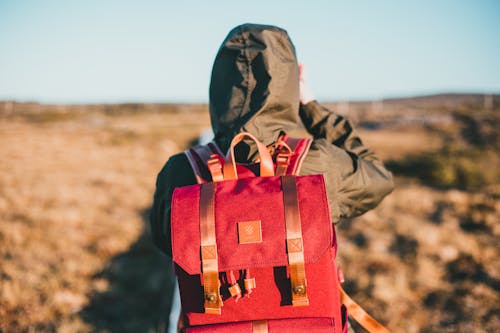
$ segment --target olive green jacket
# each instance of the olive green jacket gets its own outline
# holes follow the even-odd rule
[[[245,24],[232,30],[221,45],[213,66],[210,88],[210,116],[216,142],[223,151],[227,151],[232,138],[239,132],[249,132],[266,145],[271,145],[284,133],[297,127],[300,119],[314,139],[310,150],[304,160],[299,175],[324,174],[333,223],[337,223],[340,219],[357,216],[376,206],[393,188],[392,176],[375,154],[365,146],[349,120],[323,107],[315,100],[305,105],[299,104],[299,76],[295,49],[286,32],[278,27],[250,24]],[[174,188],[197,183],[185,155],[181,153],[170,157],[158,175],[150,221],[153,238],[157,246],[168,255],[171,255],[170,232],[170,205]],[[237,161],[249,162],[255,159],[255,146],[250,142],[242,142],[237,149]]]

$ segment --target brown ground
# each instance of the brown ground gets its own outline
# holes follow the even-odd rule
[[[187,147],[209,123],[205,106],[136,105],[67,107],[0,104],[0,332],[78,332],[82,331],[147,332],[164,329],[168,306],[170,266],[151,244],[146,223],[157,173],[169,155]],[[346,288],[354,298],[378,319],[396,332],[496,332],[500,326],[500,269],[498,239],[500,228],[498,110],[484,111],[477,96],[441,96],[435,99],[384,101],[384,108],[366,103],[339,106],[361,125],[363,139],[382,156],[397,175],[395,191],[375,210],[339,225],[340,261],[347,280]],[[492,106],[499,107],[497,95]],[[456,169],[444,168],[454,162]]]

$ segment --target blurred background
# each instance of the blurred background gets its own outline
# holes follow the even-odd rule
[[[232,1],[58,1],[0,0],[0,332],[158,332],[166,330],[171,296],[171,265],[151,244],[147,221],[157,174],[170,155],[186,149],[210,128],[207,102],[211,67],[220,43],[234,26],[247,22],[277,25],[287,30],[295,44],[299,60],[307,65],[307,78],[320,102],[355,121],[366,144],[379,154],[396,177],[396,189],[377,209],[338,225],[339,259],[347,280],[345,288],[371,314],[396,332],[496,332],[500,326],[500,270],[498,238],[500,234],[500,120],[500,1],[314,1],[254,1],[243,4]]]

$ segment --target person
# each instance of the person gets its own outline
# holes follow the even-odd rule
[[[233,137],[239,132],[249,132],[270,148],[287,132],[299,126],[299,118],[314,140],[303,162],[299,175],[324,174],[333,224],[343,219],[358,216],[378,205],[393,189],[392,176],[375,153],[364,145],[351,121],[319,104],[306,83],[303,67],[298,64],[294,46],[286,31],[276,26],[253,24],[243,24],[232,29],[223,42],[216,56],[211,75],[209,110],[214,139],[223,152],[227,151]],[[171,256],[170,232],[170,205],[174,188],[197,183],[185,154],[180,153],[170,157],[158,175],[150,222],[154,242],[166,255]],[[253,142],[242,141],[237,147],[236,158],[239,163],[256,162],[256,148]]]

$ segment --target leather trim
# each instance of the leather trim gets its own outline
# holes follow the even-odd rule
[[[252,324],[252,333],[267,333],[268,331],[268,324],[267,320],[261,320],[257,321],[253,321]]]
[[[288,262],[290,269],[290,276],[292,299],[293,306],[305,306],[309,305],[307,293],[307,283],[306,276],[301,223],[296,182],[294,176],[281,176],[285,216],[287,247]]]
[[[200,200],[200,233],[201,255],[204,293],[204,303],[205,313],[212,314],[221,314],[222,300],[220,293],[220,284],[218,274],[218,266],[217,249],[215,229],[215,218],[214,199],[216,187],[216,183],[206,183],[201,185]]]
[[[391,332],[378,322],[372,317],[360,306],[353,300],[350,297],[343,289],[339,283],[338,287],[339,287],[341,302],[347,309],[349,316],[354,319],[364,328],[371,333],[389,333]]]
[[[238,244],[247,244],[262,243],[262,229],[260,220],[255,220],[253,221],[243,221],[237,223],[238,235]]]

